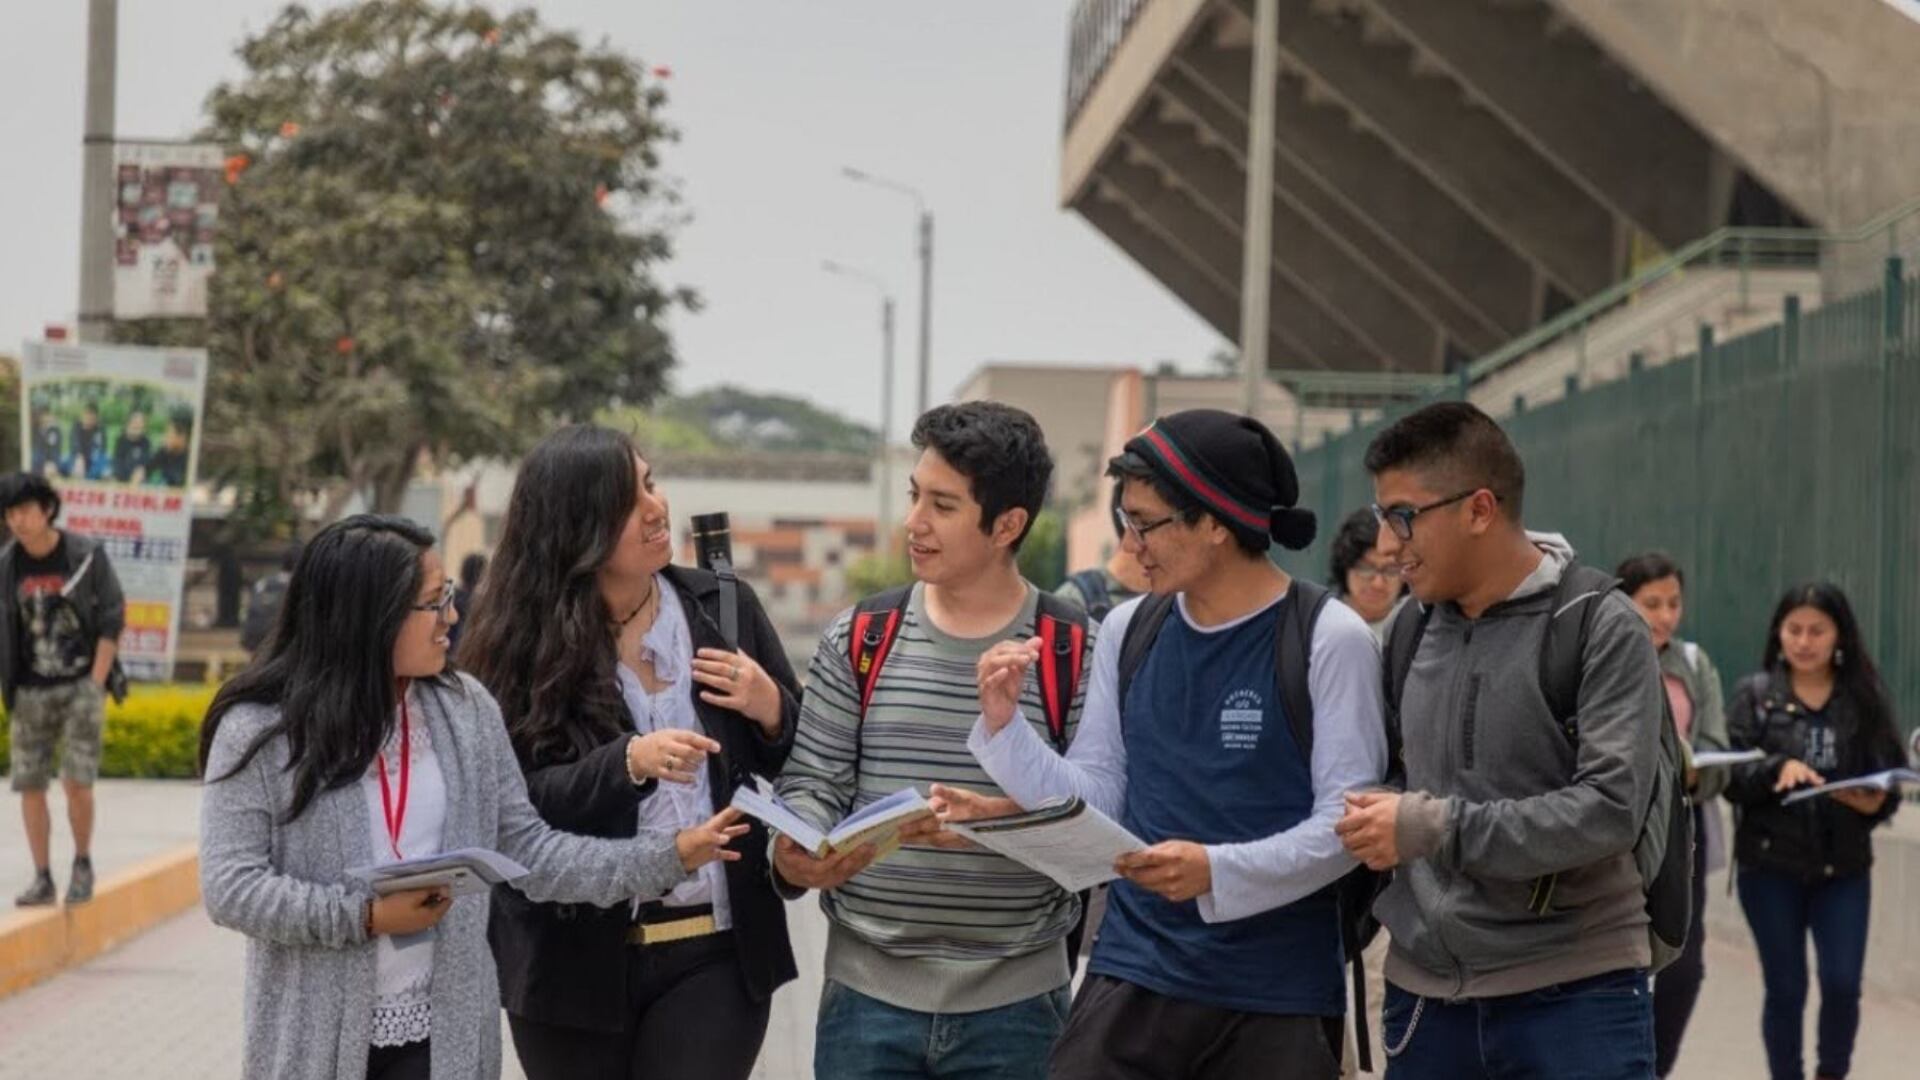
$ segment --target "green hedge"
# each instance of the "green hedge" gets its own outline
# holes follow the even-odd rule
[[[199,730],[216,688],[210,685],[135,685],[124,703],[109,702],[103,740],[101,776],[121,778],[195,778]],[[10,724],[0,722],[0,770],[10,769]]]

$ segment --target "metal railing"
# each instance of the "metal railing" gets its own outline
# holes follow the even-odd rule
[[[1111,60],[1136,15],[1151,0],[1079,0],[1070,17],[1067,74],[1065,124],[1069,127]]]

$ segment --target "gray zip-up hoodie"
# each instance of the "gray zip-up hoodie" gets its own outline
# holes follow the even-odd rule
[[[1574,741],[1556,724],[1539,684],[1539,659],[1555,586],[1575,553],[1559,535],[1532,534],[1546,558],[1509,598],[1470,621],[1451,603],[1435,608],[1403,688],[1401,721],[1408,794],[1401,799],[1395,829],[1402,862],[1375,910],[1393,938],[1385,975],[1397,985],[1416,995],[1454,999],[1511,995],[1651,962],[1644,891],[1632,854],[1656,775],[1662,685],[1646,624],[1623,595],[1613,591],[1599,602],[1585,654]],[[1554,875],[1544,915],[1529,908],[1538,880]]]

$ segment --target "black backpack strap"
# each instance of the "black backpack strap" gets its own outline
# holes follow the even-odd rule
[[[1289,587],[1276,631],[1276,669],[1282,704],[1297,745],[1311,769],[1314,711],[1309,682],[1309,674],[1312,639],[1317,620],[1332,594],[1324,586],[1295,576]]]
[[[1618,585],[1617,579],[1602,571],[1574,562],[1565,568],[1553,592],[1551,615],[1543,636],[1539,662],[1539,682],[1553,716],[1570,740],[1577,739],[1576,718],[1585,656],[1593,622],[1601,600]]]
[[[1552,593],[1549,620],[1543,634],[1538,664],[1538,681],[1553,718],[1571,744],[1578,742],[1577,713],[1586,653],[1594,617],[1602,599],[1617,586],[1617,579],[1595,568],[1571,561],[1564,569]],[[1551,908],[1558,874],[1538,876],[1531,884],[1528,909],[1544,916]]]
[[[1042,641],[1038,682],[1050,739],[1058,753],[1065,754],[1070,741],[1067,731],[1067,723],[1074,698],[1083,676],[1084,649],[1088,630],[1088,616],[1086,610],[1064,598],[1043,592],[1038,595],[1035,630]]]
[[[1394,781],[1402,771],[1401,704],[1406,682],[1432,613],[1432,608],[1411,600],[1402,606],[1389,626],[1382,667],[1383,675],[1383,718],[1388,746],[1389,782]]]
[[[881,671],[902,626],[912,593],[912,585],[906,585],[883,591],[860,601],[855,607],[849,630],[849,658],[857,692],[859,714],[863,717],[878,681]]]
[[[1162,626],[1175,605],[1175,596],[1149,593],[1134,612],[1123,637],[1117,669],[1116,706],[1124,720],[1125,704],[1132,680],[1142,666]]]

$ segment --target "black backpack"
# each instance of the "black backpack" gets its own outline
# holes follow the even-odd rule
[[[1684,785],[1684,758],[1674,718],[1662,688],[1659,761],[1654,785],[1633,851],[1645,894],[1655,972],[1675,959],[1685,945],[1692,914],[1691,886],[1693,837],[1691,800]],[[1550,622],[1543,637],[1538,668],[1539,685],[1556,721],[1570,742],[1578,742],[1577,714],[1584,659],[1595,611],[1619,582],[1602,571],[1575,563],[1567,566],[1553,592]],[[1400,697],[1432,611],[1423,605],[1410,604],[1394,620],[1389,632],[1383,665],[1389,744],[1396,762],[1400,760]],[[1557,875],[1546,875],[1533,881],[1528,908],[1538,915],[1550,910]],[[1575,633],[1562,632],[1570,624]]]
[[[1314,711],[1308,677],[1312,638],[1317,621],[1332,595],[1326,588],[1295,576],[1280,607],[1276,639],[1276,671],[1283,707],[1297,746],[1310,763],[1313,743]],[[1325,888],[1335,897],[1343,947],[1350,966],[1356,1006],[1355,1031],[1360,1067],[1372,1071],[1370,1039],[1366,1023],[1366,996],[1362,952],[1379,928],[1371,913],[1372,902],[1385,885],[1387,876],[1360,866]],[[1174,595],[1150,594],[1141,602],[1123,636],[1118,667],[1117,701],[1123,707],[1130,687],[1175,603]],[[1389,740],[1390,760],[1396,767],[1399,760],[1397,741]]]
[[[1103,622],[1114,606],[1105,571],[1097,567],[1078,571],[1068,576],[1067,582],[1073,584],[1084,599],[1084,606],[1093,623],[1098,624]]]

